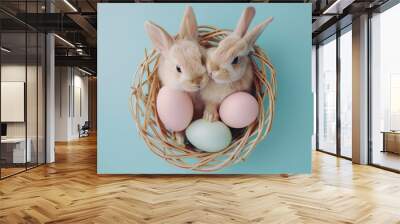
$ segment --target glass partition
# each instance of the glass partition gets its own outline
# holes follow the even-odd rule
[[[317,56],[317,110],[317,146],[318,150],[349,159],[352,157],[352,26],[350,25],[341,30],[318,45]]]
[[[400,43],[400,34],[398,31],[398,21],[400,21],[400,5],[397,5],[384,12],[373,16],[371,20],[372,47],[371,52],[372,52],[371,93],[371,105],[370,118],[371,122],[370,129],[372,145],[370,154],[372,164],[395,170],[400,171],[400,65],[399,61]]]
[[[26,110],[27,116],[27,150],[30,151],[31,159],[27,164],[28,169],[29,168],[37,165],[38,155],[38,143],[37,139],[38,125],[38,110],[38,100],[37,102],[38,94],[37,82],[38,78],[38,50],[37,48],[38,36],[36,32],[27,32],[27,75],[26,73],[27,80],[26,82],[27,86]]]
[[[45,163],[45,82],[45,61],[46,57],[45,46],[46,43],[45,34],[26,24],[17,20],[11,16],[0,12],[0,45],[1,49],[0,60],[0,91],[1,95],[0,100],[1,141],[0,148],[0,179],[4,178],[37,166],[37,165]],[[33,1],[5,2],[1,1],[0,6],[16,9],[16,13],[40,13],[44,12],[44,1]]]
[[[37,143],[38,151],[37,149],[38,156],[37,161],[39,165],[45,163],[46,155],[45,147],[46,149],[45,140],[45,126],[46,122],[45,120],[46,110],[45,106],[46,106],[45,102],[46,96],[45,97],[46,91],[46,86],[45,82],[46,82],[45,74],[46,56],[45,47],[46,43],[45,34],[41,33],[38,33],[38,56],[37,73],[38,71],[37,78],[37,103],[38,101],[37,110],[37,126],[38,130],[37,137]]]
[[[318,48],[318,111],[318,131],[317,135],[318,149],[327,152],[336,154],[336,115],[336,76],[337,78],[336,69],[336,36],[333,36],[323,43],[320,44]]]
[[[340,38],[340,155],[349,158],[353,157],[352,156],[352,34],[351,25],[342,31]]]
[[[31,152],[26,140],[27,127],[26,122],[26,91],[27,87],[26,82],[27,69],[26,62],[27,58],[26,45],[26,32],[21,32],[17,33],[1,33],[1,45],[2,49],[1,56],[1,104],[0,108],[1,112],[1,124],[2,128],[1,145],[1,176],[6,177],[25,170],[27,162],[31,162]]]

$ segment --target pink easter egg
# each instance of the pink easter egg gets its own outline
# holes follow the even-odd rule
[[[257,119],[259,111],[259,106],[257,100],[251,94],[244,92],[238,92],[230,95],[224,99],[220,106],[219,110],[219,114],[223,122],[228,126],[234,128],[243,128],[249,125]]]
[[[162,87],[159,91],[156,102],[157,108],[157,112],[160,119],[166,128],[171,131],[181,131],[185,130],[190,123],[193,117],[193,104],[191,99],[189,95],[185,92],[165,87]]]

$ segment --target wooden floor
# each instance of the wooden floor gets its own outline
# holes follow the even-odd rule
[[[2,179],[4,177],[10,176],[17,173],[25,171],[26,169],[25,167],[21,168],[6,168],[2,167],[1,170],[1,175]]]
[[[287,177],[275,176],[245,176],[241,175],[213,176],[96,176],[96,140],[93,136],[80,141],[57,145],[57,163],[40,167],[4,180],[0,181],[0,223],[154,223],[211,223],[215,224],[232,223],[371,223],[375,224],[400,223],[400,175],[372,167],[353,165],[348,161],[321,153],[313,153],[313,173],[309,175],[296,175]]]

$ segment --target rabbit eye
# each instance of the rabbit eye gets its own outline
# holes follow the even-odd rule
[[[181,68],[178,64],[176,67],[177,72],[181,73],[182,71],[181,72]]]
[[[238,64],[239,62],[239,57],[235,57],[232,62],[231,64]]]

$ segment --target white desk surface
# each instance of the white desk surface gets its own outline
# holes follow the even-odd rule
[[[13,160],[12,158],[13,163],[21,163],[30,162],[31,160],[31,143],[32,143],[30,138],[24,139],[26,138],[15,138],[9,137],[11,138],[6,137],[6,138],[1,139],[1,144],[14,144],[15,146],[13,149]],[[25,140],[27,140],[27,144],[25,144]]]
[[[25,141],[25,138],[4,138],[6,139],[1,139],[1,143],[9,143],[13,144],[20,143]],[[28,140],[29,142],[29,139]]]

